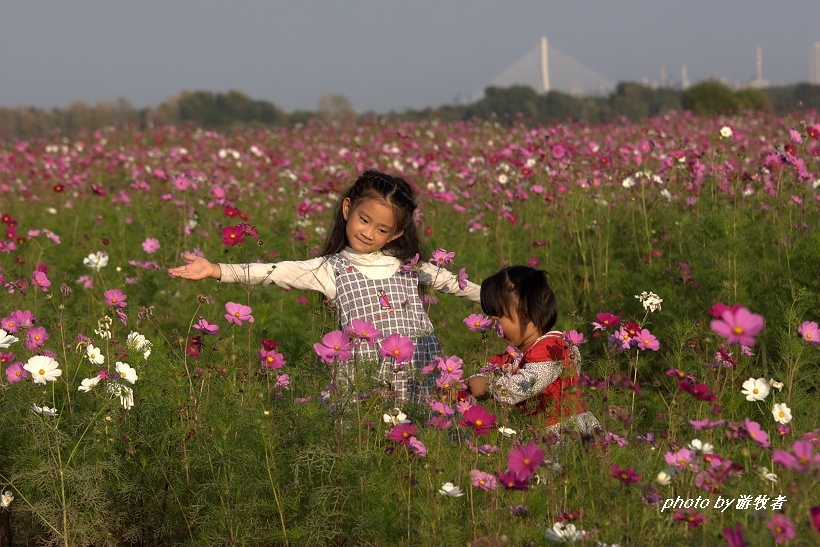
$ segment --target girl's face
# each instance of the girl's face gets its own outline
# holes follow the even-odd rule
[[[356,251],[360,253],[371,253],[379,250],[389,243],[402,235],[403,231],[396,229],[396,220],[392,207],[378,200],[371,198],[365,198],[352,208],[350,199],[346,198],[343,203],[342,210],[346,225],[346,234],[347,244]]]
[[[503,316],[494,318],[501,327],[503,333],[503,337],[513,346],[523,349],[534,341],[541,335],[534,323],[527,321],[522,324],[515,309],[510,309],[510,313],[512,317]]]

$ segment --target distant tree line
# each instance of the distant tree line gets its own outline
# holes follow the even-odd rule
[[[655,88],[624,81],[607,97],[579,97],[556,91],[540,94],[529,86],[487,87],[483,99],[464,105],[446,105],[436,108],[378,114],[382,116],[409,119],[437,118],[451,120],[488,119],[510,121],[524,119],[542,123],[573,121],[599,122],[625,118],[633,121],[671,111],[689,110],[697,114],[730,113],[751,110],[772,109],[781,114],[796,110],[820,110],[820,86],[806,83],[772,88],[733,90],[721,82],[709,80],[697,84],[684,91],[667,88]],[[288,113],[270,102],[252,99],[240,91],[213,93],[209,91],[184,91],[155,107],[135,110],[127,100],[101,101],[92,106],[77,101],[62,109],[0,108],[0,138],[30,138],[50,135],[56,132],[67,135],[109,126],[191,123],[202,127],[224,129],[236,126],[280,126],[320,119],[328,121],[350,120],[356,117],[349,100],[341,94],[327,94],[320,99],[317,111],[299,111]],[[360,115],[366,117],[376,114],[370,112]]]

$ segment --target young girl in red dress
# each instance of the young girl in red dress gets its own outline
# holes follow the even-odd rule
[[[503,269],[481,283],[480,298],[483,311],[497,322],[510,346],[506,353],[492,357],[485,371],[469,378],[467,384],[469,392],[477,397],[490,393],[497,401],[513,404],[521,411],[534,416],[549,432],[560,435],[561,431],[568,428],[589,434],[602,427],[594,415],[584,407],[578,382],[581,358],[577,346],[570,344],[561,332],[552,330],[558,315],[556,297],[548,283],[546,272],[523,266],[512,266]]]

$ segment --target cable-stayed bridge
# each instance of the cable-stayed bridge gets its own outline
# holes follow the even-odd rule
[[[528,85],[540,93],[558,91],[575,96],[602,96],[611,93],[616,85],[604,76],[551,45],[549,45],[546,38],[542,38],[539,44],[521,57],[487,84],[484,88],[492,86],[505,88],[516,85]],[[484,93],[483,89],[475,94],[474,100],[482,98]]]

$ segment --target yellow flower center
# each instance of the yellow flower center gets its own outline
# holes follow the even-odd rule
[[[743,327],[739,326],[735,326],[734,328],[733,326],[732,332],[736,335],[740,335],[744,333],[744,331]]]
[[[781,410],[778,414],[779,417],[781,418],[785,417],[785,413],[782,411]]]
[[[530,465],[530,460],[529,458],[525,458],[523,461],[524,465]]]
[[[759,391],[756,387],[754,390],[753,388],[753,394],[755,394],[755,395],[759,393]]]
[[[393,354],[396,356],[397,356],[401,353],[400,352],[399,348],[397,348],[393,350]]]
[[[333,349],[337,351],[340,350],[340,346],[339,345],[335,345],[334,344]]]
[[[46,371],[43,369],[39,369],[39,375],[44,375]]]
[[[807,339],[812,339],[813,337],[813,333],[809,333],[811,332],[807,333],[805,334],[807,335],[805,335]]]
[[[482,421],[481,419],[477,419],[476,421],[475,419],[475,423],[477,426],[481,426],[483,422]]]

